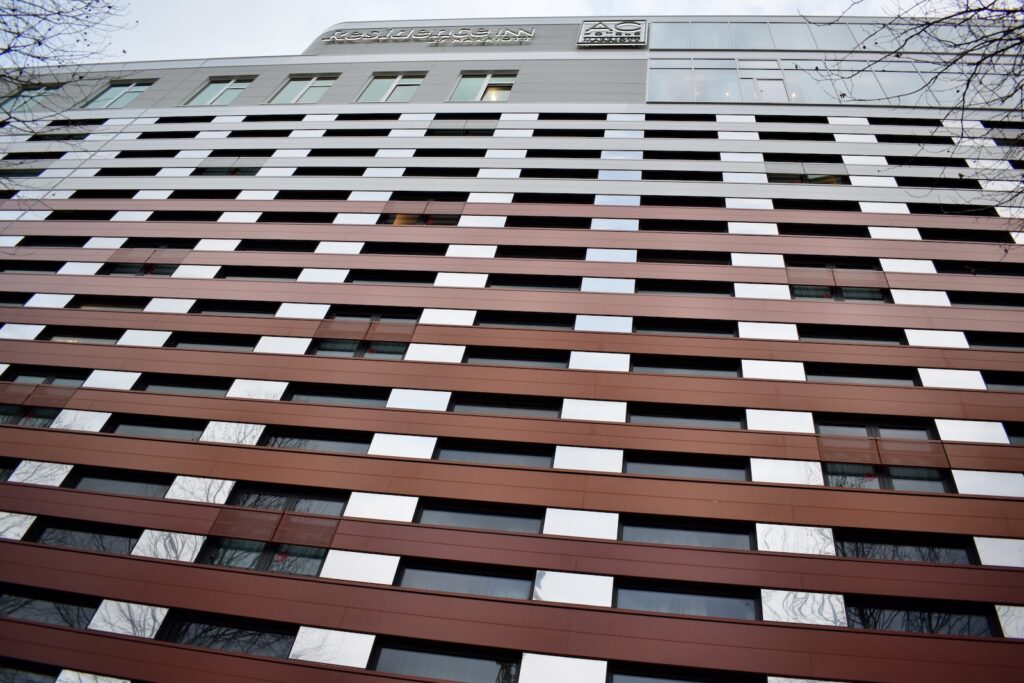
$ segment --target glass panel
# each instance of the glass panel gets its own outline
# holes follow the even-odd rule
[[[344,510],[345,502],[343,498],[334,499],[326,497],[319,497],[303,495],[296,500],[293,509],[295,512],[330,516],[340,516]]]
[[[247,569],[253,569],[257,568],[261,554],[266,544],[262,542],[242,539],[229,538],[212,539],[204,549],[198,561],[203,563]]]
[[[691,528],[660,526],[651,526],[627,523],[622,525],[622,540],[636,542],[688,546],[729,548],[747,550],[752,550],[751,534],[747,532],[719,530],[700,528]]]
[[[481,97],[481,101],[507,101],[509,97],[511,89],[511,85],[495,85],[493,84],[486,87]]]
[[[350,453],[366,453],[368,446],[366,442],[340,436],[333,438],[326,435],[322,436],[295,434],[271,434],[260,444],[267,447],[300,450],[307,450],[327,452]]]
[[[359,102],[382,102],[384,97],[395,81],[395,77],[383,77],[375,76],[366,87],[358,99]]]
[[[872,72],[863,72],[859,73],[843,73],[838,75],[842,78],[835,78],[835,86],[840,95],[846,93],[845,101],[874,101],[881,102],[885,100],[886,96]]]
[[[382,646],[378,651],[373,669],[377,671],[411,675],[421,678],[430,678],[467,683],[514,683],[518,677],[518,662],[504,661],[465,654],[434,652],[388,646]]]
[[[287,658],[295,637],[294,626],[288,632],[284,626],[280,631],[274,630],[275,625],[256,622],[248,622],[243,626],[219,620],[214,616],[183,617],[171,615],[165,621],[158,639],[198,647],[281,658]]]
[[[401,576],[397,585],[408,587],[454,593],[464,593],[506,598],[529,599],[532,591],[533,579],[526,578],[430,567],[407,567],[402,570]]]
[[[693,73],[687,69],[651,69],[649,73],[648,96],[649,101],[672,102],[688,102],[694,100],[694,90]]]
[[[895,466],[889,467],[888,472],[892,481],[892,485],[894,490],[940,493],[951,492],[950,488],[942,470],[932,468],[916,467],[904,467]]]
[[[388,97],[387,101],[392,102],[406,102],[410,101],[417,90],[418,86],[418,83],[407,84],[405,83],[400,83],[391,93]]]
[[[922,92],[925,87],[925,80],[917,73],[905,72],[883,71],[875,70],[874,74],[879,81],[887,97],[901,105],[925,105],[927,96]]]
[[[321,79],[314,85],[308,88],[296,101],[296,103],[305,104],[318,102],[328,90],[333,83],[333,79],[325,80]]]
[[[773,49],[774,47],[767,23],[732,23],[731,27],[733,42],[737,49],[743,50],[766,49]],[[784,50],[790,47],[783,45]]]
[[[316,348],[315,355],[343,357],[354,357],[359,346],[359,342],[355,340],[326,339],[320,341]]]
[[[822,74],[802,70],[800,71],[789,71],[783,72],[789,94],[790,101],[797,103],[819,103],[826,104],[837,103],[841,101],[836,93],[834,84]]]
[[[696,102],[740,101],[740,96],[739,84],[735,70],[717,69],[695,69],[694,74]]]
[[[732,46],[729,30],[729,25],[725,23],[703,22],[694,22],[692,33],[692,47],[695,49],[730,49]]]
[[[156,438],[195,441],[201,436],[203,430],[184,427],[177,427],[169,425],[161,425],[124,422],[116,424],[113,430],[116,434],[149,438]]]
[[[809,27],[818,45],[819,49],[839,51],[844,50],[852,50],[856,45],[856,40],[847,25],[840,23],[833,24],[810,24]]]
[[[780,46],[780,49],[793,50],[815,50],[816,46],[807,25],[802,23],[771,23],[770,28],[775,44]]]
[[[292,79],[276,94],[271,103],[293,103],[306,86],[310,83],[311,79]]]
[[[833,291],[831,287],[826,286],[804,285],[791,285],[793,297],[801,299],[824,299],[831,300],[833,297]]]
[[[671,23],[659,23],[651,24],[650,31],[650,48],[655,49],[688,49],[690,45],[690,26],[689,22]]]
[[[755,94],[758,102],[787,102],[788,100],[783,80],[779,79],[767,79],[759,78],[755,80]],[[780,71],[779,76],[782,76]]]
[[[276,549],[271,558],[269,567],[270,571],[309,576],[317,576],[327,552],[325,548],[320,548],[287,544],[282,544]]]
[[[973,606],[943,608],[925,603],[912,603],[905,606],[891,606],[866,601],[861,604],[851,604],[848,597],[847,608],[847,619],[850,627],[882,630],[969,636],[993,636],[998,635],[993,628],[992,620],[989,615],[974,611]]]
[[[836,424],[818,423],[817,428],[818,434],[822,435],[837,436],[845,436],[868,437],[870,436],[867,425],[852,425]]]
[[[98,607],[99,599],[86,598],[67,594],[56,594],[28,589],[14,588],[0,596],[0,615],[12,618],[82,629],[88,625]]]
[[[890,426],[881,426],[878,430],[880,438],[897,439],[928,440],[932,437],[929,429],[925,428]]]
[[[419,523],[434,525],[533,533],[540,533],[542,523],[540,518],[524,515],[517,515],[505,513],[475,512],[460,510],[432,508],[425,508],[420,511]]]
[[[249,82],[234,82],[218,96],[214,100],[211,104],[216,105],[227,105],[232,103],[237,97],[247,86]]]
[[[100,552],[122,554],[129,554],[138,539],[139,533],[129,529],[121,530],[105,527],[101,530],[89,530],[73,523],[54,522],[42,522],[42,528],[32,529],[33,538],[36,542],[45,544],[71,547]]]
[[[651,461],[635,460],[627,458],[625,469],[625,473],[668,476],[683,478],[714,479],[723,480],[744,481],[748,479],[746,467],[736,467],[683,463],[664,461]]]
[[[839,463],[825,463],[826,483],[830,486],[869,489],[882,489],[881,484],[877,470],[874,466],[865,464]]]
[[[94,99],[87,105],[87,108],[106,108],[121,95],[125,93],[131,86],[131,84],[117,84],[109,86],[109,88]]]
[[[282,493],[266,490],[244,485],[240,485],[235,488],[227,504],[240,506],[274,510],[284,510],[288,501],[288,497]]]
[[[397,342],[370,341],[365,343],[366,345],[363,354],[363,358],[374,359],[390,359],[401,360],[406,352],[408,344]]]
[[[20,426],[44,428],[49,426],[60,412],[59,409],[39,408],[29,408],[25,416],[16,423]]]
[[[188,105],[204,105],[211,104],[213,99],[225,88],[225,82],[210,82],[200,91],[188,101]]]
[[[885,296],[883,290],[876,288],[854,287],[841,287],[840,290],[843,298],[847,300],[868,301],[885,301]]]
[[[629,588],[623,587],[616,590],[616,607],[624,609],[737,619],[756,619],[758,601],[754,599],[734,596]]]
[[[54,683],[60,673],[59,669],[50,670],[45,666],[13,661],[7,659],[0,661],[0,683]]]
[[[483,86],[486,76],[482,75],[463,75],[460,80],[451,98],[452,101],[476,101]]]
[[[835,543],[837,552],[840,556],[892,561],[901,561],[946,564],[974,564],[974,559],[965,542],[955,542],[951,540],[937,541],[925,541],[918,533],[913,540],[899,538],[891,535],[835,530]]]
[[[442,461],[457,462],[483,463],[507,466],[520,466],[546,468],[551,468],[553,456],[537,453],[496,450],[492,447],[450,446],[439,448],[437,459]]]
[[[72,472],[71,482],[65,485],[71,488],[96,492],[156,498],[162,498],[170,488],[171,475],[166,475],[139,473],[88,473],[77,475],[76,468]]]
[[[145,84],[135,84],[130,87],[130,89],[115,100],[110,106],[110,108],[122,108],[128,105],[142,93],[149,86]]]

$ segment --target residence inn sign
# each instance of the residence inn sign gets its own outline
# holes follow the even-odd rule
[[[458,27],[456,28],[394,28],[337,30],[322,38],[322,42],[342,44],[372,42],[424,42],[430,45],[497,45],[522,44],[531,41],[535,34],[535,28],[511,27]]]

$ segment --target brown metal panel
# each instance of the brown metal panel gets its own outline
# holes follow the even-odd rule
[[[276,512],[228,507],[223,507],[217,512],[216,520],[210,528],[209,535],[228,537],[242,537],[268,541],[272,539],[281,521],[283,514]]]
[[[310,515],[290,514],[285,514],[273,538],[275,542],[324,547],[330,546],[340,521],[336,518]]]

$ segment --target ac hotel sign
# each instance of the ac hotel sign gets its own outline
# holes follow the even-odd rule
[[[330,44],[343,44],[373,42],[424,42],[431,46],[444,45],[476,45],[523,44],[533,40],[536,28],[510,27],[489,28],[485,27],[458,27],[456,28],[402,28],[356,29],[338,30],[321,38],[322,42]]]

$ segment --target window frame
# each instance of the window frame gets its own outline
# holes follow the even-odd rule
[[[59,89],[59,85],[38,84],[24,86],[17,91],[0,102],[0,112],[8,118],[16,114],[32,110],[34,105]]]
[[[236,98],[255,81],[256,76],[225,76],[223,77],[211,77],[185,101],[183,106],[231,106]],[[196,99],[206,92],[208,88],[217,84],[224,84],[207,102],[197,102]],[[216,101],[233,88],[239,91],[229,102],[221,104]],[[244,84],[244,87],[236,87],[236,84]]]
[[[306,75],[291,75],[266,103],[269,104],[297,104],[305,94],[313,87],[324,87],[323,92],[315,101],[309,102],[301,102],[303,104],[315,104],[319,102],[330,88],[335,85],[340,74],[310,74]],[[308,81],[290,101],[278,101],[278,98],[293,81]]]
[[[233,488],[225,504],[246,509],[265,510],[276,512],[306,515],[316,515],[322,517],[341,517],[348,504],[350,492],[346,490],[341,490],[311,487],[303,487],[255,482],[237,482]],[[341,508],[336,515],[305,511],[296,511],[297,506],[305,500],[319,499],[330,502],[340,503]],[[243,495],[263,495],[278,496],[284,499],[282,507],[256,506],[238,502],[238,498]]]
[[[515,81],[518,76],[518,71],[492,71],[488,72],[472,71],[464,71],[459,74],[459,78],[456,82],[449,95],[446,101],[453,102],[507,102],[515,85]],[[507,78],[509,77],[513,80],[508,85],[507,91],[509,96],[501,100],[484,100],[483,98],[495,77]],[[455,95],[464,77],[484,77],[481,85],[472,99],[455,99]],[[498,83],[497,85],[506,85]]]
[[[392,96],[400,86],[411,84],[403,83],[403,79],[420,79],[416,86],[417,92],[427,74],[418,72],[406,73],[388,72],[372,73],[355,101],[359,103],[406,103],[411,101],[416,92],[407,100],[391,100]],[[380,99],[363,99],[367,92],[377,79],[384,80],[391,80],[390,84]]]
[[[110,81],[103,90],[87,100],[81,107],[85,109],[117,109],[124,108],[148,90],[148,88],[156,82],[155,80],[144,80],[140,81]],[[112,89],[120,86],[126,86],[128,87],[108,104],[100,106],[95,104]],[[134,95],[126,101],[120,104],[118,102],[127,95]]]
[[[210,566],[227,568],[236,570],[265,572],[293,576],[299,576],[318,577],[328,556],[328,549],[320,546],[308,546],[292,543],[286,543],[226,536],[207,536],[194,563]],[[278,555],[290,547],[308,548],[322,552],[319,563],[311,573],[295,572],[272,568]],[[221,563],[211,561],[218,551],[222,550],[224,541],[239,541],[257,544],[261,546],[257,553],[257,558],[252,567]]]

